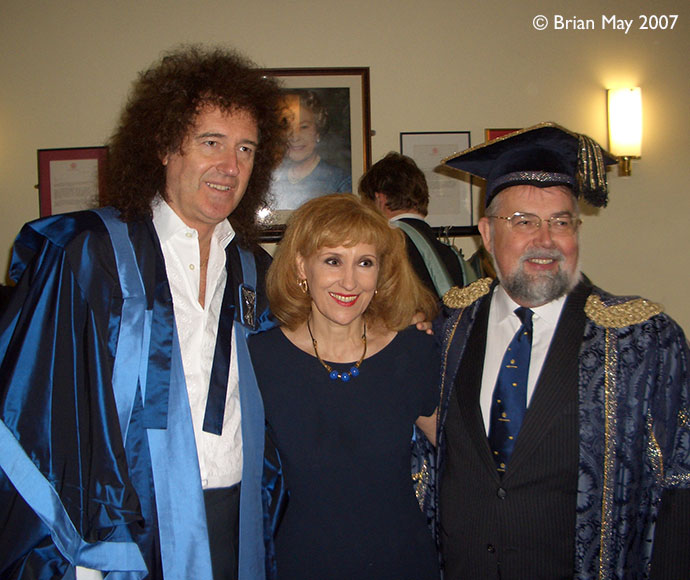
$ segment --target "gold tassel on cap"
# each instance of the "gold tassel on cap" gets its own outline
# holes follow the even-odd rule
[[[596,207],[606,207],[608,200],[608,195],[606,173],[606,168],[601,147],[591,138],[583,134],[579,134],[578,143],[578,156],[576,176],[578,192],[577,193],[582,195],[587,202]]]

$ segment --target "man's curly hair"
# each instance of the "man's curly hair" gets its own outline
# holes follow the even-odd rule
[[[255,240],[257,232],[256,212],[265,202],[273,170],[283,156],[285,139],[281,116],[282,106],[280,88],[274,79],[264,76],[255,64],[236,52],[220,48],[205,48],[196,45],[182,47],[165,55],[149,69],[141,73],[135,82],[118,127],[109,142],[108,166],[105,191],[100,198],[100,204],[113,206],[120,210],[123,221],[135,221],[152,216],[151,206],[156,193],[165,194],[166,173],[161,160],[166,154],[180,153],[185,138],[195,123],[198,113],[206,106],[216,107],[225,113],[241,109],[253,116],[258,125],[259,143],[255,156],[253,171],[243,198],[229,218],[234,229],[248,242]]]

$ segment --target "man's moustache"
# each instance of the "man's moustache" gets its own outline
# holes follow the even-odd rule
[[[531,259],[552,259],[557,261],[560,263],[564,261],[565,257],[561,251],[555,250],[531,250],[524,253],[520,258],[520,264],[521,264]]]

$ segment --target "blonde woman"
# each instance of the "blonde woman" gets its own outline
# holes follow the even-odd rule
[[[440,355],[433,337],[408,326],[415,312],[421,311],[429,321],[435,315],[436,298],[418,281],[407,260],[403,236],[373,206],[350,194],[332,194],[309,201],[293,214],[266,279],[270,308],[281,324],[273,330],[251,338],[250,347],[265,407],[268,432],[280,460],[288,499],[275,533],[275,562],[279,579],[438,579],[437,551],[416,500],[410,473],[410,440],[415,422],[433,439]]]

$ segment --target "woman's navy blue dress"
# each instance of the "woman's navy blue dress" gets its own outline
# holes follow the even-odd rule
[[[289,497],[286,510],[275,535],[276,562],[279,580],[334,579],[418,580],[438,579],[437,557],[430,533],[415,497],[410,467],[410,444],[414,422],[421,415],[430,416],[438,402],[439,352],[433,338],[411,327],[399,333],[386,348],[363,361],[360,367],[361,374],[347,382],[330,379],[327,371],[316,358],[294,346],[278,328],[252,337],[250,347],[270,433],[279,452]],[[353,365],[330,363],[336,369],[344,371]]]

